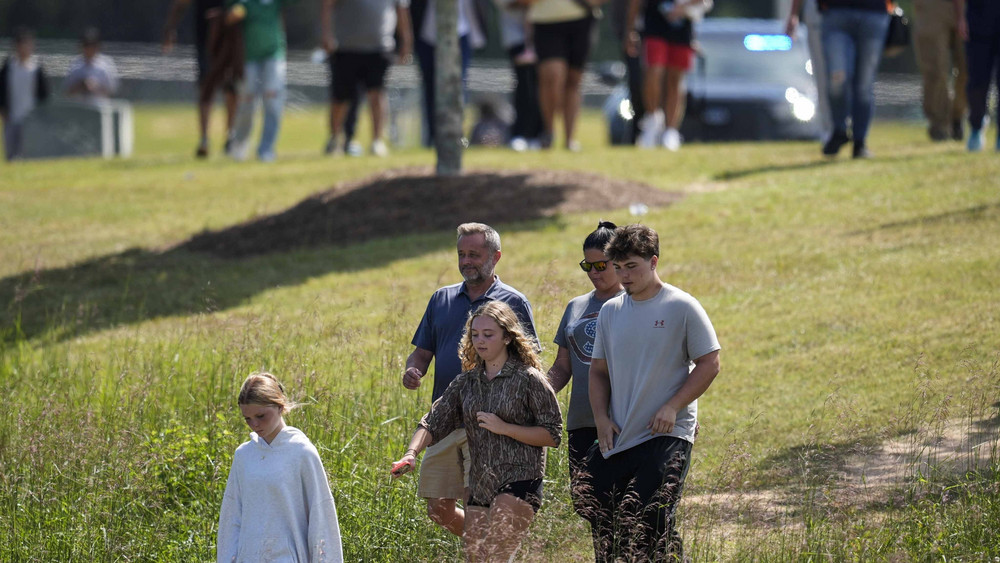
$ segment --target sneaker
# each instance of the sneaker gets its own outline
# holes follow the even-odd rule
[[[851,140],[845,131],[835,131],[831,136],[824,144],[822,148],[822,154],[833,157],[837,155],[844,144],[845,144]]]
[[[276,159],[276,153],[272,151],[270,152],[266,152],[258,154],[258,161],[265,163],[273,163]]]
[[[874,156],[868,148],[862,143],[855,143],[853,149],[852,154],[852,158],[857,159],[869,159]]]
[[[673,128],[669,128],[663,133],[662,142],[662,146],[667,149],[674,152],[678,151],[682,143],[681,136],[677,130]]]
[[[983,132],[982,128],[976,129],[974,128],[970,130],[970,134],[967,143],[967,149],[971,152],[979,152],[983,150],[984,139],[983,138]]]
[[[510,148],[516,152],[523,152],[528,150],[528,141],[523,137],[518,136],[511,139],[509,144]]]
[[[330,156],[337,156],[343,154],[343,147],[338,136],[334,135],[330,136],[323,150],[324,154]]]
[[[232,149],[233,142],[231,138],[227,138],[224,144],[223,151],[224,154],[229,155]]]
[[[951,138],[956,141],[962,141],[964,138],[964,130],[963,123],[961,119],[957,119],[952,122]]]
[[[389,155],[389,150],[385,142],[381,139],[377,139],[372,142],[371,147],[371,152],[374,156],[381,157],[385,157]]]
[[[196,158],[203,159],[207,158],[209,153],[208,144],[207,139],[202,139],[197,148],[195,154]]]
[[[934,142],[940,142],[945,141],[951,138],[951,134],[943,129],[931,126],[928,130],[928,135],[930,139]]]
[[[578,153],[582,151],[582,147],[581,143],[577,140],[573,139],[573,140],[568,141],[566,145],[566,149],[571,152]]]
[[[346,145],[345,151],[348,156],[355,157],[359,157],[363,155],[364,151],[362,145],[358,142],[354,140],[350,140]]]
[[[658,145],[662,135],[664,134],[664,114],[660,111],[656,111],[646,114],[642,119],[640,125],[640,133],[636,145],[641,148],[654,148]]]
[[[995,150],[998,152],[1000,152],[1000,132],[998,132],[998,134],[995,146]]]
[[[547,150],[551,148],[553,140],[553,136],[551,132],[544,132],[538,137],[539,148],[542,150]]]

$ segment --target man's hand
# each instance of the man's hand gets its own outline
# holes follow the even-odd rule
[[[505,432],[502,431],[506,429],[507,424],[495,414],[481,411],[477,412],[477,420],[480,427],[489,431],[495,434],[505,435]]]
[[[408,389],[413,390],[419,388],[421,384],[421,380],[424,375],[418,368],[410,367],[405,370],[402,379],[403,386]]]
[[[647,427],[655,434],[667,434],[673,431],[676,422],[677,410],[668,403],[661,407],[650,421]]]
[[[608,416],[601,419],[595,419],[599,446],[602,453],[611,449],[614,445],[614,436],[620,433],[620,430]]]

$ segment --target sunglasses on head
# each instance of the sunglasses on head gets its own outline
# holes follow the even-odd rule
[[[590,262],[583,260],[579,264],[582,270],[589,273],[592,268],[597,270],[599,272],[604,272],[608,267],[609,263],[605,260]]]

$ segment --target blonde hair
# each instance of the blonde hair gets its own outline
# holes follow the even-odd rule
[[[486,303],[470,314],[465,325],[459,348],[459,354],[463,371],[468,371],[482,365],[483,361],[478,356],[471,340],[470,331],[473,320],[478,317],[484,316],[492,318],[510,339],[506,347],[508,355],[518,360],[525,365],[541,370],[542,366],[535,349],[534,343],[526,334],[518,318],[510,306],[503,302],[494,300]]]
[[[286,396],[284,388],[274,375],[267,372],[256,372],[249,375],[243,382],[238,398],[238,405],[280,406],[281,414],[285,414],[299,405],[292,401]]]

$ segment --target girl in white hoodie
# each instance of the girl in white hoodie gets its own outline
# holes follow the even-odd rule
[[[274,561],[330,563],[343,561],[340,533],[335,505],[321,460],[315,447],[301,431],[285,424],[283,416],[297,405],[288,399],[281,384],[270,373],[254,373],[244,381],[238,399],[240,411],[251,431],[250,440],[239,446],[235,452],[223,500],[218,528],[217,559],[218,563]]]

